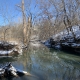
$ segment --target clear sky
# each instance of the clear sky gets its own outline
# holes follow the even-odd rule
[[[19,22],[22,19],[22,13],[21,13],[21,9],[15,5],[21,5],[21,0],[0,0],[0,26],[5,26],[6,24],[8,24],[8,23],[12,23],[12,22]],[[35,18],[36,14],[40,14],[41,16],[42,14],[40,14],[41,12],[39,11],[44,10],[39,8],[40,5],[39,5],[36,3],[36,0],[24,0],[26,4],[25,6],[26,6],[26,9],[29,10],[30,7],[30,10],[33,15],[32,16],[34,16]],[[45,8],[48,7],[45,5],[47,3],[43,4],[43,5]],[[52,11],[52,7],[50,11]],[[29,11],[27,11],[27,15]],[[44,2],[47,2],[44,0]],[[39,15],[37,17],[39,17]],[[30,1],[32,1],[30,2]],[[29,6],[31,6],[29,7]],[[29,4],[30,4],[30,5]],[[37,7],[36,7],[37,6]],[[46,7],[45,6],[46,6]]]
[[[21,5],[21,0],[0,0],[0,26],[4,26],[9,23],[13,21],[15,22],[19,21],[22,15],[21,13],[21,9],[15,5]],[[37,8],[35,9],[34,10],[35,6],[35,0],[24,0],[26,4],[26,10],[28,5],[29,6],[29,3],[31,3],[30,5],[30,9],[33,14],[34,14],[39,11],[37,11],[38,9]],[[29,7],[28,8],[29,11]],[[30,2],[30,1],[31,1],[32,2]],[[8,22],[8,20],[9,20],[9,21]]]
[[[15,5],[20,5],[21,4],[21,0],[0,0],[0,26],[3,25],[3,26],[7,24],[9,19],[9,22],[13,21],[12,20],[16,22],[18,18],[19,19],[21,16],[21,11],[19,11],[20,9]]]

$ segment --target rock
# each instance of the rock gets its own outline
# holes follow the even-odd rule
[[[29,73],[25,71],[19,70],[18,70],[14,67],[10,64],[12,63],[9,63],[9,64],[5,66],[2,68],[0,68],[0,77],[17,77],[25,75],[30,76],[34,76]],[[36,77],[36,76],[35,75],[35,77]]]
[[[11,44],[7,42],[0,42],[0,50],[7,50],[8,51],[15,47],[16,45]]]
[[[20,45],[12,43],[6,42],[0,42],[0,56],[9,56],[13,55],[11,56],[15,55],[22,54],[22,47],[21,49]]]

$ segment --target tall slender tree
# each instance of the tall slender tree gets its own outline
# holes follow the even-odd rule
[[[24,0],[22,0],[22,7],[21,5],[22,10],[23,22],[23,41],[26,46],[27,40],[26,36],[27,32],[27,30],[26,26],[27,28],[26,20],[26,16],[24,4]]]

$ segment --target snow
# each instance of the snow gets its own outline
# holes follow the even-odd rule
[[[32,47],[33,46],[38,47],[40,46],[40,42],[35,41],[30,43]]]
[[[50,45],[50,39],[49,39],[43,43],[45,44],[45,45],[49,47]]]
[[[6,46],[10,44],[13,45],[18,45],[18,43],[14,41],[4,42],[5,41],[0,41],[0,44],[4,44]]]
[[[3,55],[5,54],[9,54],[14,51],[12,50],[8,50],[10,51],[5,50],[7,51],[0,50],[0,54],[2,55],[3,53]]]
[[[28,74],[28,72],[26,71],[21,70],[17,69],[17,71],[24,74]]]
[[[7,51],[8,50],[3,51],[5,50],[0,50],[0,55],[6,55],[12,53],[14,51],[18,52],[21,56],[22,54],[22,49],[17,50],[17,49],[14,48],[14,49]]]
[[[4,74],[5,70],[4,71],[1,67],[0,70],[0,75],[3,74]]]
[[[71,46],[74,47],[80,47],[80,44],[74,43],[73,42]]]
[[[67,30],[63,30],[65,31],[61,31],[61,32],[57,34],[52,36],[52,37],[55,41],[57,38],[63,39],[62,38],[66,37],[66,38],[70,37],[68,38],[73,37],[71,31],[69,32],[69,36]],[[79,26],[74,26],[72,27],[74,34],[75,32],[76,38],[79,37],[80,37],[80,31]]]
[[[74,40],[71,30],[69,33],[69,36],[67,30],[66,29],[57,34],[52,36],[52,37],[54,41],[60,41],[61,40],[65,43],[62,43],[62,45],[74,47],[80,47],[80,43],[78,42],[77,44],[76,42],[74,43],[73,44]],[[80,30],[79,26],[73,26],[72,29],[73,27],[73,31],[76,36],[76,38],[79,42],[80,38]],[[43,43],[47,46],[50,46],[51,44],[50,43],[50,39],[49,39]],[[54,45],[54,48],[56,48],[60,49],[60,45],[56,44],[58,45]],[[66,39],[66,43],[65,41]]]
[[[74,47],[74,48],[77,47],[77,48],[80,47],[80,44],[75,43],[71,43],[65,42],[63,43],[62,44],[62,45]]]
[[[2,68],[0,68],[0,75],[4,75],[5,74],[5,70],[8,70],[6,71],[10,73],[10,77],[11,75],[15,77],[21,76],[19,75],[21,74],[27,75],[31,75],[31,74],[25,71],[16,69],[15,67],[10,64],[8,65],[6,65]],[[8,74],[7,73],[7,75],[8,75]]]
[[[18,45],[18,42],[14,41],[9,41],[9,44],[14,45]]]
[[[9,71],[12,71],[17,72],[16,68],[14,68],[11,64],[11,68],[10,66]]]
[[[0,55],[6,55],[11,53],[15,51],[19,53],[21,56],[22,52],[22,46],[21,46],[15,41],[3,42],[5,41],[0,41],[0,44],[3,45],[7,47],[9,45],[14,45],[19,46],[17,48],[15,47],[10,50],[0,50]]]
[[[55,46],[55,49],[60,49],[61,47],[62,46],[59,45]]]
[[[79,30],[79,26],[73,26],[72,28],[74,32],[77,32]]]
[[[69,45],[66,41],[65,43],[61,43],[64,45],[69,46]]]

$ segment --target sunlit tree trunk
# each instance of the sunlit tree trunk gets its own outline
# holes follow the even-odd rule
[[[27,43],[29,43],[30,39],[31,32],[32,22],[32,18],[31,15],[28,19],[27,31]]]
[[[27,27],[26,21],[26,17],[24,5],[24,0],[22,0],[22,9],[23,21],[23,42],[25,46],[27,43],[27,36],[26,38],[27,31],[26,27]]]

